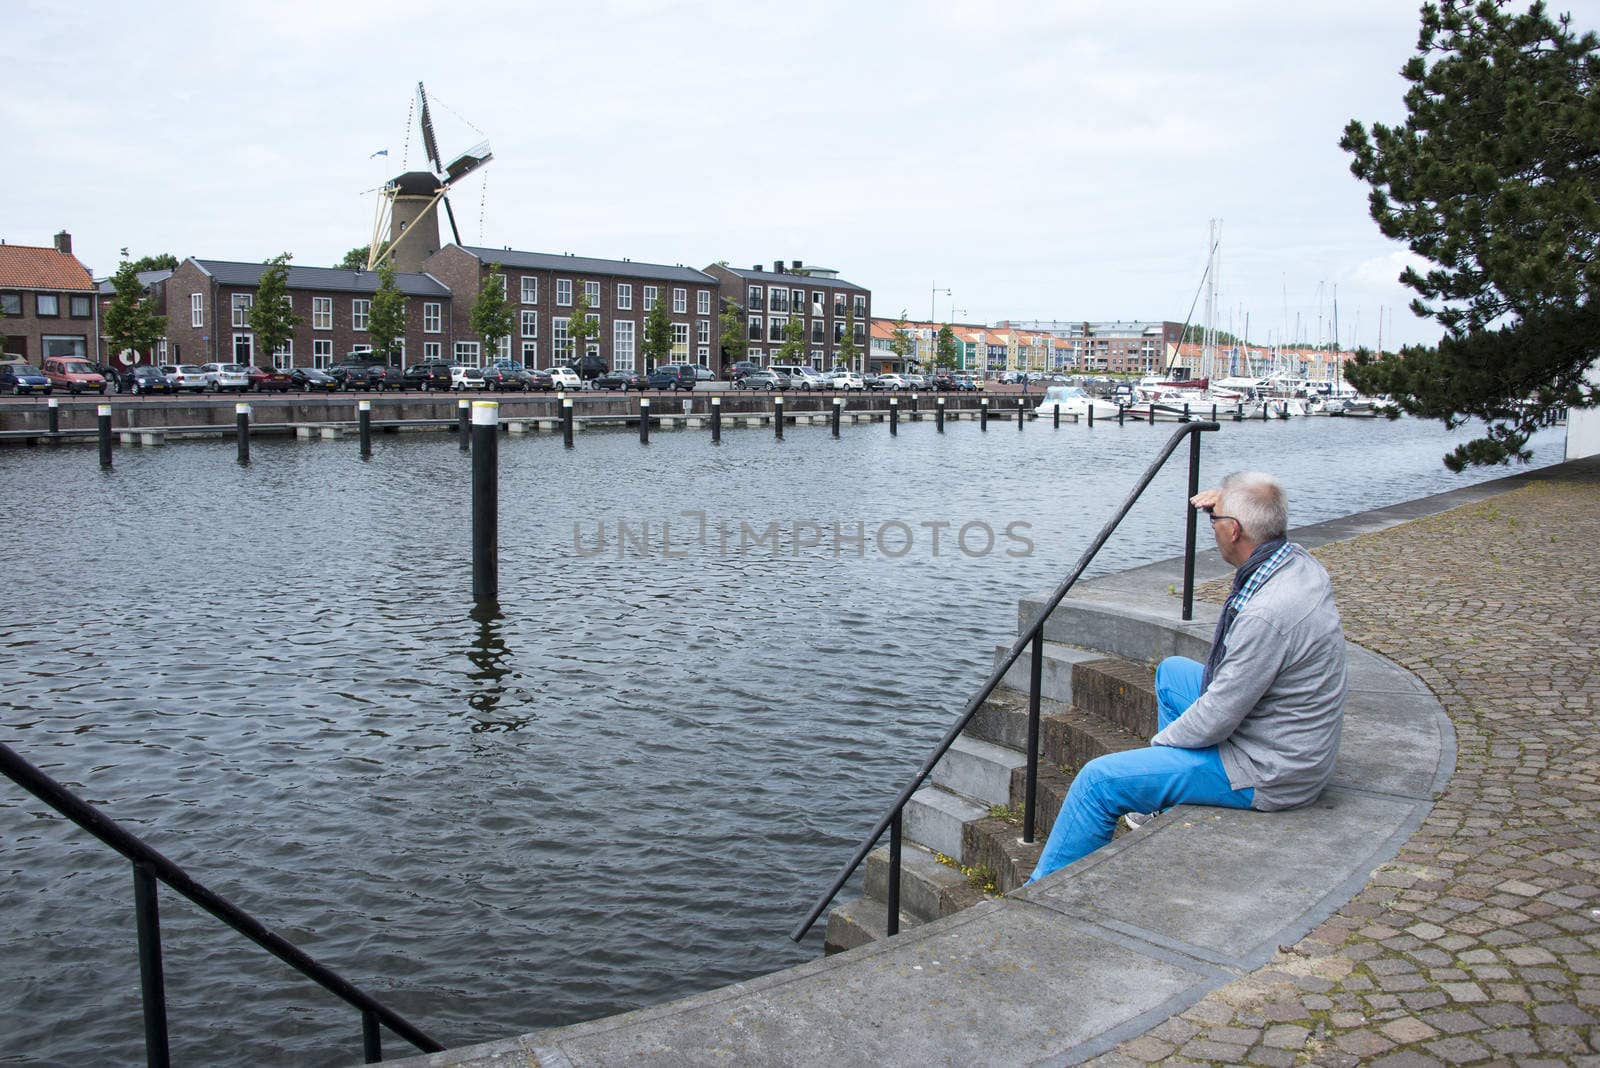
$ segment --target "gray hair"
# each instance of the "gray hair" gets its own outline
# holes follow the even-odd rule
[[[1263,472],[1242,471],[1229,474],[1222,480],[1219,512],[1236,519],[1247,537],[1258,543],[1285,535],[1288,524],[1288,505],[1286,492],[1276,478]]]

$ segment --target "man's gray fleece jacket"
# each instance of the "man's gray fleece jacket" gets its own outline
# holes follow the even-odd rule
[[[1244,605],[1225,636],[1226,653],[1207,690],[1180,717],[1152,738],[1152,744],[1194,749],[1217,745],[1232,789],[1254,788],[1253,809],[1270,811],[1295,807],[1315,800],[1334,771],[1346,694],[1345,640],[1327,573],[1316,560],[1299,547]]]

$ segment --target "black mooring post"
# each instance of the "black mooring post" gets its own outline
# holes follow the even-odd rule
[[[371,400],[360,400],[358,404],[358,424],[360,456],[364,458],[371,458]]]
[[[1088,426],[1093,428],[1095,416],[1095,398],[1089,398],[1087,406],[1088,410]]]
[[[1269,421],[1269,405],[1267,402],[1263,402],[1262,407],[1262,421]]]
[[[1119,402],[1118,407],[1118,416],[1117,418],[1119,427],[1124,425],[1125,413],[1125,405]]]
[[[498,600],[498,503],[497,449],[498,445],[498,403],[493,401],[473,402],[470,410],[472,443],[472,506],[473,598],[478,605],[491,604]]]
[[[650,403],[648,397],[641,397],[639,412],[639,439],[641,444],[649,444],[650,422]]]
[[[1211,406],[1211,412],[1210,421],[1216,422],[1218,412],[1217,405],[1214,401]]]
[[[1182,619],[1189,622],[1192,618],[1197,516],[1197,509],[1191,504],[1187,504],[1183,590],[1182,597]],[[1190,433],[1189,478],[1189,491],[1187,500],[1191,501],[1199,491],[1200,460],[1199,456],[1200,442],[1200,431]]]
[[[900,890],[903,845],[902,824],[902,812],[897,810],[892,819],[890,827],[890,855],[888,876],[886,930],[887,936],[894,936],[899,932]]]
[[[713,444],[720,444],[721,438],[722,420],[721,397],[713,397],[711,401],[711,418],[712,440]]]
[[[148,863],[135,863],[133,867],[135,907],[147,1064],[151,1068],[168,1068],[170,1061],[156,879],[153,868]]]
[[[1037,820],[1036,809],[1040,721],[1040,704],[1042,683],[1043,646],[1044,638],[1042,631],[1030,644],[1030,678],[1027,741],[1027,763],[1024,805],[1024,831],[1023,842],[1031,844],[1034,840]]]
[[[1185,401],[1183,408],[1183,413],[1182,418],[1184,422],[1189,422],[1191,417],[1190,402]]]
[[[889,427],[891,436],[897,436],[898,430],[898,402],[897,398],[890,398],[889,403]]]
[[[913,413],[919,413],[919,397],[917,393],[912,393],[910,396],[910,411]]]
[[[1236,409],[1234,414],[1233,412],[1233,421],[1240,422],[1243,420],[1242,411],[1242,400],[1236,401]]]
[[[568,449],[574,446],[573,430],[574,417],[572,401],[564,398],[561,402],[561,414],[564,444]]]
[[[983,432],[987,430],[988,413],[988,399],[983,397],[980,401],[980,428]]]
[[[840,437],[841,411],[843,403],[842,398],[835,397],[833,402],[832,419],[832,436],[836,439]]]
[[[458,431],[459,447],[461,451],[470,451],[472,436],[470,431],[471,401],[461,397],[458,401]]]
[[[1017,419],[1019,432],[1024,429],[1025,418],[1026,414],[1025,410],[1026,400],[1019,398],[1017,402]]]
[[[1054,407],[1053,420],[1053,429],[1059,429],[1060,425],[1060,406],[1058,402]]]
[[[100,466],[104,469],[109,469],[113,466],[111,431],[112,407],[108,404],[100,404],[97,410],[97,419]]]
[[[782,396],[775,396],[773,403],[773,421],[775,438],[781,440],[784,435],[784,402]]]
[[[363,1047],[364,1063],[382,1063],[381,1036],[379,1021],[377,1015],[370,1010],[362,1010]]]
[[[59,444],[57,437],[60,431],[59,412],[59,399],[53,397],[48,399],[47,407],[48,425],[49,432],[52,437],[51,445]]]
[[[237,458],[238,464],[248,464],[250,460],[250,425],[251,405],[242,402],[235,405],[236,419]]]

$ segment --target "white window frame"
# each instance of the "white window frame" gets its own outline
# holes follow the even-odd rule
[[[707,315],[711,314],[711,306],[710,291],[702,289],[697,291],[697,315]]]
[[[370,314],[370,299],[360,298],[353,298],[351,302],[351,327],[353,331],[367,332]]]
[[[682,363],[687,362],[689,351],[689,323],[675,322],[672,324],[672,341],[671,350],[672,362]]]
[[[696,340],[698,344],[709,344],[710,338],[710,324],[709,320],[697,320],[696,327]]]
[[[799,315],[803,315],[805,310],[805,291],[800,289],[791,290],[791,313]]]
[[[700,347],[697,351],[697,360],[700,365],[709,367],[710,350],[709,347]]]
[[[655,303],[658,298],[658,287],[651,285],[645,285],[643,297],[643,310],[646,312],[653,310]]]
[[[501,295],[502,299],[508,299],[509,295],[509,283],[508,276],[503,272],[496,275],[491,274],[491,277],[499,277],[501,286]]]
[[[752,311],[756,309],[758,305],[764,306],[764,287],[757,285],[749,285],[747,296],[747,311]]]
[[[272,358],[272,366],[279,369],[286,369],[293,366],[293,338],[286,340],[273,351]]]
[[[205,323],[204,302],[204,294],[199,292],[191,293],[191,327],[203,327]]]
[[[243,293],[233,293],[231,297],[231,323],[234,329],[248,328],[249,324],[249,312],[253,305],[254,299],[253,294]]]
[[[437,360],[441,358],[442,350],[442,342],[436,341],[427,341],[423,343],[423,360]]]
[[[333,340],[326,338],[313,339],[313,368],[318,369],[324,369],[332,364],[333,356]]]
[[[533,275],[523,275],[520,282],[521,304],[538,304],[538,277]]]
[[[523,309],[520,314],[520,337],[526,339],[538,339],[538,311]]]
[[[586,318],[594,328],[591,336],[594,340],[586,341],[586,356],[598,356],[600,352],[599,338],[601,333],[600,315],[593,313],[587,313]]]
[[[312,301],[312,330],[331,330],[333,325],[333,298],[313,296]]]
[[[613,323],[613,368],[618,371],[634,371],[636,367],[636,324],[631,320],[619,320]]]
[[[672,310],[674,314],[685,314],[687,311],[687,292],[685,288],[678,287],[674,287],[672,295]]]
[[[569,332],[570,317],[553,317],[551,321],[552,353],[551,360],[552,366],[559,365],[568,360],[572,359],[575,353],[575,344]]]
[[[523,341],[521,347],[521,361],[525,367],[530,368],[536,367],[537,355],[537,341]]]
[[[511,356],[511,339],[508,335],[498,339],[496,346],[496,360],[510,360]]]
[[[481,359],[480,350],[480,343],[476,341],[469,341],[457,340],[454,344],[454,363],[462,365],[476,367],[480,366]]]
[[[255,351],[253,333],[247,332],[235,332],[233,335],[232,362],[248,365],[253,364]],[[240,358],[241,344],[243,342],[243,350],[246,354],[244,358]]]
[[[423,333],[442,333],[442,302],[423,302]]]
[[[592,281],[584,281],[585,294],[588,300],[589,306],[593,309],[599,309],[601,305],[601,283]]]
[[[573,296],[572,279],[556,279],[556,306],[567,307],[572,305]]]
[[[632,285],[627,283],[619,283],[617,286],[616,305],[617,310],[632,310],[633,303],[632,298]]]

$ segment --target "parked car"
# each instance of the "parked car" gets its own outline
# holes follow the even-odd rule
[[[47,357],[43,363],[42,371],[54,389],[60,389],[74,395],[83,392],[105,393],[106,380],[92,369],[87,361],[79,357]]]
[[[919,373],[907,373],[902,376],[906,383],[908,388],[919,390],[928,388],[928,379],[923,375]]]
[[[827,388],[822,375],[812,365],[789,365],[773,364],[770,370],[787,377],[789,381],[789,388],[797,390],[819,390]]]
[[[52,384],[42,371],[26,363],[6,362],[0,364],[0,389],[9,389],[14,395],[35,394],[49,395],[53,390]]]
[[[429,360],[412,364],[404,370],[402,379],[404,386],[424,390],[448,390],[452,388],[451,364],[441,360]]]
[[[146,365],[138,365],[117,370],[113,383],[117,392],[123,394],[176,393],[177,389],[157,367]]]
[[[383,370],[381,365],[358,362],[344,362],[328,367],[324,372],[344,390],[381,389],[383,382]]]
[[[580,378],[580,383],[590,382],[604,374],[609,370],[608,364],[604,358],[596,353],[591,353],[580,358],[569,360],[565,366]]]
[[[289,370],[290,377],[296,389],[314,392],[333,392],[339,389],[339,383],[318,368],[294,367]]]
[[[734,383],[734,389],[781,391],[789,388],[790,382],[788,377],[770,369],[745,375]]]
[[[896,373],[885,373],[877,376],[869,387],[881,391],[895,391],[909,389],[909,383],[900,375]]]
[[[694,365],[696,382],[711,381],[715,381],[715,375],[708,366],[701,365]]]
[[[250,382],[243,365],[231,363],[209,363],[202,365],[201,371],[205,378],[207,387],[218,392],[226,390],[245,392],[249,387]]]
[[[253,365],[246,365],[245,372],[250,381],[250,389],[259,392],[273,391],[287,392],[294,384],[287,371],[278,367],[263,368]]]
[[[583,382],[579,375],[569,367],[561,366],[556,366],[544,370],[549,375],[555,387],[564,390],[574,390],[582,388]]]
[[[471,390],[481,390],[487,388],[483,372],[479,368],[462,365],[457,365],[452,368],[452,389],[460,391]]]
[[[159,369],[175,389],[180,392],[185,391],[203,392],[207,385],[204,374],[199,365],[187,364],[183,365],[159,365]]]
[[[725,370],[725,377],[731,381],[736,381],[745,375],[762,370],[760,362],[752,360],[737,361]]]
[[[549,373],[543,370],[528,367],[523,373],[527,377],[528,383],[526,388],[530,391],[551,391],[555,390],[555,385]]]
[[[833,374],[829,384],[831,388],[842,390],[865,390],[865,382],[859,374],[851,371],[838,371]]]
[[[594,388],[601,389],[626,391],[648,389],[648,382],[647,377],[634,371],[612,370],[594,380],[593,384]]]
[[[486,389],[505,391],[522,391],[525,387],[525,379],[520,368],[492,365],[481,370],[481,375]]]
[[[692,391],[695,387],[696,379],[693,365],[685,364],[664,364],[657,367],[648,377],[648,388],[663,390],[683,390]]]
[[[958,385],[954,375],[947,373],[939,373],[932,376],[930,380],[930,388],[936,391],[954,391],[958,389]]]

